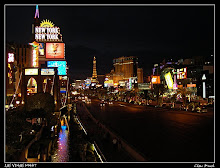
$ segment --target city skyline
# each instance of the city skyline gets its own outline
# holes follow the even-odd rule
[[[215,4],[169,5],[113,4],[109,5],[99,4],[36,5],[28,4],[16,5],[5,5],[4,12],[4,143],[4,155],[5,167],[28,167],[39,166],[37,162],[74,163],[89,162],[110,163],[166,163],[171,164],[188,163],[184,166],[205,167],[215,167],[215,35]],[[69,165],[63,163],[64,167]]]
[[[213,6],[178,6],[149,6],[145,5],[135,6],[75,6],[73,4],[69,6],[55,5],[39,5],[39,20],[48,19],[61,28],[63,36],[65,42],[66,58],[70,67],[70,75],[76,79],[84,79],[92,75],[92,60],[95,55],[97,59],[97,71],[98,75],[109,73],[113,67],[112,62],[113,58],[118,58],[122,56],[137,56],[139,59],[139,67],[143,68],[144,75],[151,73],[152,67],[154,63],[158,63],[157,59],[170,58],[176,59],[185,58],[189,58],[193,56],[208,56],[214,54],[214,10]],[[6,41],[13,41],[26,44],[31,40],[31,25],[34,21],[35,9],[35,5],[19,6],[12,6],[10,5],[6,7]],[[13,18],[15,13],[19,13],[20,17],[15,20]],[[25,25],[17,27],[16,32],[11,25]]]

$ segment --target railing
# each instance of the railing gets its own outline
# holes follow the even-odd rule
[[[145,155],[137,151],[137,149],[136,149],[127,142],[113,131],[114,130],[111,130],[104,125],[99,122],[100,126],[107,132],[108,132],[111,137],[114,138],[119,139],[121,142],[121,148],[128,152],[130,156],[134,158],[135,160],[145,162],[149,160],[144,156]],[[94,118],[92,114],[89,111],[85,105],[84,103],[83,105],[85,108],[88,114],[92,120],[96,123],[98,123],[98,120]]]
[[[100,159],[102,163],[104,159],[104,162],[108,162],[107,161],[105,157],[99,148],[96,142],[94,140],[95,149],[95,151],[97,147],[98,151],[98,152],[96,151],[98,156],[99,156]],[[99,155],[99,154],[100,152],[101,158]],[[102,161],[102,159],[103,159],[103,160]]]

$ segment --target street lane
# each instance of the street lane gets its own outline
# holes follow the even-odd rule
[[[202,114],[183,111],[178,111],[166,109],[135,105],[122,102],[116,102],[112,105],[106,105],[103,107],[99,106],[100,101],[92,98],[92,104],[87,105],[91,113],[98,119],[103,121],[114,130],[123,138],[147,156],[151,158],[151,161],[184,162],[197,162],[214,161],[214,119],[213,112],[210,112]]]

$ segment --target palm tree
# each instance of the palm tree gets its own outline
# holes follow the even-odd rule
[[[187,97],[186,96],[192,93],[188,90],[187,89],[186,87],[182,88],[181,88],[177,90],[177,94],[181,94],[181,95],[183,99],[183,107],[186,107],[187,105],[187,101],[186,103]]]
[[[171,99],[172,107],[173,109],[175,107],[176,97],[177,97],[177,93],[173,94],[175,95],[172,95]]]
[[[160,103],[163,103],[163,94],[165,93],[166,89],[163,84],[155,84],[154,86],[153,84],[154,92],[155,96],[156,94],[157,101],[157,105],[159,105],[159,97],[162,96],[162,102]]]

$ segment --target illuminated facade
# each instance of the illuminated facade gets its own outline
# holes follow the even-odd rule
[[[93,62],[93,72],[91,82],[94,83],[98,83],[97,76],[96,62],[96,59],[94,55]]]
[[[39,9],[37,4],[34,17],[34,21],[32,25],[32,39],[29,44],[23,44],[7,43],[6,50],[6,59],[5,74],[6,78],[5,82],[6,86],[6,105],[13,107],[14,103],[20,101],[20,103],[25,104],[28,96],[36,93],[43,92],[47,92],[51,94],[54,98],[56,108],[54,109],[58,111],[62,101],[66,103],[67,99],[69,93],[62,91],[67,90],[69,81],[68,74],[68,70],[67,63],[65,59],[65,44],[62,40],[62,35],[60,32],[60,28],[50,21],[46,19],[47,20],[40,21],[39,16]]]
[[[119,83],[119,81],[128,81],[130,77],[137,77],[138,58],[134,56],[124,57],[124,56],[119,58],[113,59],[113,67],[114,65],[113,79],[114,83]]]
[[[54,25],[55,24],[48,20],[44,20],[40,21],[39,16],[39,9],[37,4],[34,20],[34,24],[32,24],[32,41],[29,45],[30,49],[30,56],[28,61],[28,65],[22,70],[23,74],[22,73],[21,95],[22,101],[26,102],[27,98],[27,95],[29,95],[40,92],[47,92],[53,95],[55,103],[55,110],[57,111],[62,103],[63,106],[67,101],[66,97],[68,97],[66,91],[68,86],[68,82],[67,63],[65,59],[65,45],[62,40],[62,36],[60,33],[60,28]]]
[[[6,104],[9,104],[10,100],[10,96],[13,96],[15,89],[15,77],[14,68],[16,64],[14,51],[14,47],[8,44],[7,43],[6,51],[5,62],[6,60],[5,73],[5,77],[6,93]]]
[[[143,69],[142,68],[138,68],[137,71],[137,78],[138,82],[137,80],[138,83],[143,83]]]

